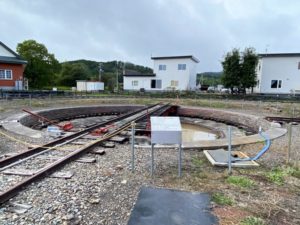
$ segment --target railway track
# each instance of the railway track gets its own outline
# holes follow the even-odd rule
[[[122,115],[104,122],[94,125],[88,128],[70,135],[51,142],[46,144],[0,160],[0,168],[1,176],[9,176],[10,171],[25,168],[26,171],[32,171],[32,173],[27,173],[25,178],[18,175],[14,182],[9,182],[10,179],[0,179],[8,182],[0,182],[0,204],[5,202],[17,194],[28,185],[37,180],[49,175],[67,163],[78,158],[89,151],[94,147],[98,145],[102,142],[106,141],[117,135],[124,130],[128,129],[131,125],[132,122],[136,122],[145,119],[151,115],[160,115],[171,109],[170,104],[158,104]],[[107,132],[101,136],[92,136],[91,132],[103,127],[107,127]]]

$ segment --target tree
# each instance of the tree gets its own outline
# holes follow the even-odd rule
[[[246,48],[244,52],[243,53],[242,63],[241,70],[241,87],[244,89],[248,88],[252,88],[252,92],[253,91],[253,87],[255,87],[257,83],[256,74],[256,67],[258,63],[258,57],[256,53],[255,54],[255,49],[251,48]]]
[[[45,46],[45,45],[38,43],[34,40],[26,40],[17,45],[17,50],[18,54],[28,62],[24,72],[26,78],[28,78],[30,87],[37,88],[42,88],[47,85],[51,85],[55,83],[55,79],[52,78],[60,71],[60,65],[58,61],[55,57],[54,54],[50,54]]]
[[[233,88],[236,87],[243,90],[247,88],[252,88],[257,84],[256,77],[256,68],[258,61],[258,57],[256,53],[254,48],[246,48],[241,54],[238,49],[233,49],[232,52],[227,53],[223,62],[222,61],[223,70],[222,83],[226,88],[230,88],[233,94]]]
[[[89,71],[89,70],[85,64],[81,63],[66,63],[62,64],[62,69],[60,75],[60,82],[58,82],[62,85],[69,86],[76,86],[76,80],[88,80],[90,76]]]
[[[221,79],[222,83],[226,88],[230,88],[233,93],[233,87],[239,87],[240,85],[240,74],[241,70],[240,59],[240,54],[238,49],[233,49],[232,52],[227,53],[223,62],[222,61],[223,70],[223,74]]]

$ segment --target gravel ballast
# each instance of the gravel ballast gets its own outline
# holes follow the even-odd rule
[[[226,183],[227,174],[225,168],[213,168],[203,156],[202,151],[184,150],[183,173],[182,179],[177,178],[177,151],[173,149],[155,149],[155,175],[151,179],[150,172],[150,150],[138,148],[136,154],[136,169],[133,174],[130,167],[131,152],[129,143],[123,144],[116,144],[116,148],[108,148],[96,147],[105,150],[106,154],[102,155],[88,154],[83,157],[96,157],[96,163],[87,163],[71,162],[62,168],[61,172],[73,171],[75,175],[70,179],[52,178],[48,177],[32,184],[0,208],[0,224],[10,225],[29,224],[89,224],[126,225],[140,189],[143,185],[148,186],[172,188],[182,190],[214,193],[215,192],[223,192],[235,200],[235,207],[246,210],[257,217],[264,217],[269,224],[277,224],[273,222],[278,220],[278,224],[297,224],[300,220],[299,178],[289,178],[283,186],[278,186],[264,179],[264,173],[276,167],[282,166],[285,162],[288,137],[287,135],[273,141],[270,150],[258,161],[262,166],[254,171],[257,185],[254,190],[239,190]],[[0,135],[0,155],[14,152],[27,150],[26,146],[7,139]],[[299,152],[300,140],[300,125],[294,125],[293,129],[291,158],[292,162],[299,163],[300,156]],[[23,141],[34,144],[48,142],[49,138],[33,139],[15,135],[0,128],[0,131]],[[15,202],[32,206],[27,212],[19,214],[11,211],[10,202]],[[263,144],[254,144],[235,148],[251,155],[256,154]],[[233,169],[234,175],[249,174],[253,171],[245,170]],[[272,202],[268,205],[258,202],[264,200],[265,202],[272,197]],[[2,114],[0,120],[9,115]],[[251,196],[251,204],[246,200]],[[253,109],[252,114],[257,115]],[[288,223],[281,222],[288,220]]]

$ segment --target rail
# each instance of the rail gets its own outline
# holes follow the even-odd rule
[[[130,126],[132,121],[136,122],[158,111],[162,113],[170,108],[169,104],[165,104],[163,105],[157,105],[146,108],[134,113],[130,113],[119,117],[107,122],[99,124],[80,132],[77,132],[75,136],[70,134],[68,141],[72,135],[74,139],[79,136],[83,136],[86,132],[87,134],[97,127],[105,125],[114,122],[119,121],[124,122],[118,128],[106,134],[102,137],[74,151],[66,156],[43,168],[39,170],[33,175],[23,180],[7,190],[1,193],[0,194],[0,205],[7,201],[11,198],[16,195],[28,185],[37,180],[52,173],[56,170],[72,160],[79,157],[83,154],[89,151],[100,143],[107,140],[116,135]],[[34,152],[36,153],[38,149],[41,151],[46,149],[50,146],[57,142],[55,141],[38,148],[37,147]],[[10,157],[10,163],[13,163],[20,159],[16,157]],[[1,167],[5,164],[3,159]],[[20,158],[24,158],[21,152],[22,157]],[[59,140],[61,143],[62,139]],[[8,161],[6,161],[7,166]]]

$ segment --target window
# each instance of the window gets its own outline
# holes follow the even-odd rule
[[[156,88],[161,89],[162,83],[162,81],[160,80],[151,80],[151,88]]]
[[[281,88],[282,86],[282,80],[271,80],[271,88]]]
[[[171,80],[171,86],[172,86],[175,87],[173,86],[177,87],[178,85],[178,81],[176,80]]]
[[[0,69],[0,79],[5,80],[12,80],[12,70],[6,70]]]
[[[159,66],[159,70],[166,70],[166,65],[160,64]]]
[[[136,80],[132,81],[132,86],[138,86],[138,82],[139,81]]]
[[[6,79],[12,79],[12,71],[10,70],[6,70]]]
[[[186,70],[186,64],[178,64],[178,70]]]
[[[277,88],[278,82],[277,80],[271,80],[271,88]]]

